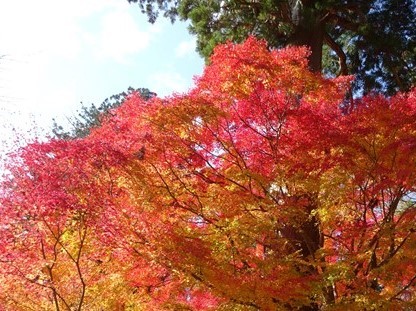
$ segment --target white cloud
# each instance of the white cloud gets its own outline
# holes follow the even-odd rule
[[[81,44],[79,40],[80,29],[76,20],[76,16],[70,14],[77,10],[69,10],[70,6],[66,5],[64,1],[41,0],[35,1],[21,0],[23,1],[8,1],[6,5],[0,5],[0,40],[4,52],[13,55],[27,56],[36,53],[42,53],[48,55],[60,56],[64,58],[73,58],[79,55]],[[82,6],[78,8],[82,11]]]
[[[74,87],[63,83],[58,87],[50,81],[57,81],[60,68],[55,68],[53,75],[49,72],[50,64],[58,64],[77,59],[86,47],[82,35],[84,31],[81,26],[81,19],[115,7],[116,0],[74,0],[70,1],[56,0],[38,0],[0,1],[0,55],[6,55],[0,62],[0,120],[3,125],[6,118],[13,118],[16,123],[15,127],[26,127],[25,115],[42,115],[50,121],[51,117],[67,105],[79,104],[74,98]]]
[[[1,53],[24,56],[41,53],[47,58],[56,57],[63,59],[74,59],[80,56],[81,52],[93,47],[94,55],[102,58],[125,62],[127,57],[141,51],[149,46],[151,36],[161,31],[162,23],[151,26],[147,24],[137,8],[122,0],[40,0],[36,1],[30,0],[21,0],[19,1],[7,1],[7,4],[0,3],[0,31]],[[140,29],[139,23],[145,24],[146,29]]]
[[[7,60],[0,60],[0,124],[14,121],[12,126],[25,128],[26,122],[23,114],[34,115],[45,127],[49,127],[52,117],[60,114],[71,115],[79,106],[79,101],[90,96],[108,96],[108,86],[103,81],[114,81],[126,87],[132,80],[145,81],[138,86],[145,86],[163,96],[176,92],[185,92],[189,87],[191,82],[166,63],[172,63],[179,68],[181,60],[172,58],[188,56],[195,46],[192,40],[182,39],[187,37],[186,26],[178,24],[171,26],[168,20],[161,18],[153,25],[148,24],[145,17],[136,5],[131,5],[125,0],[30,0],[8,1],[0,0],[0,55],[7,54]],[[136,57],[145,49],[150,49],[154,45],[159,50]],[[172,46],[172,37],[177,38],[178,46]],[[133,66],[118,66],[118,62]],[[189,69],[188,59],[184,60]],[[113,72],[107,76],[102,73]],[[126,74],[119,74],[125,69]],[[94,60],[103,61],[96,64]]]
[[[110,58],[120,63],[126,63],[128,57],[137,53],[145,49],[149,46],[151,37],[151,31],[144,31],[140,30],[137,23],[132,16],[127,11],[121,10],[117,10],[102,17],[100,28],[98,35],[91,35],[89,38],[90,43],[94,45],[95,55],[102,59]]]
[[[51,90],[51,79],[54,85],[58,77],[51,76],[51,63],[55,66],[53,75],[65,74],[57,64],[65,65],[67,61],[80,63],[81,59],[89,56],[98,57],[107,61],[126,62],[128,58],[148,47],[152,36],[161,31],[162,25],[150,26],[142,20],[142,24],[146,25],[146,32],[140,29],[139,9],[129,5],[128,1],[112,0],[38,0],[0,1],[0,56],[6,54],[6,59],[0,60],[0,81],[1,85],[0,94],[2,100],[0,107],[5,104],[24,106],[32,111],[45,110],[50,111],[48,104],[52,104],[53,100],[36,101],[37,93],[42,93],[42,97],[48,96],[52,99]],[[70,85],[61,85],[72,90]],[[79,103],[75,101],[72,105]]]
[[[195,52],[196,46],[196,45],[194,40],[187,40],[189,41],[184,41],[180,42],[180,43],[175,50],[175,55],[178,57],[184,57],[189,55]]]

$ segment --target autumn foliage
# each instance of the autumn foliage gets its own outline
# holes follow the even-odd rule
[[[1,188],[0,310],[410,310],[416,308],[416,208],[416,91],[388,98],[372,95],[352,102],[344,100],[351,78],[326,79],[308,70],[306,49],[296,47],[269,52],[265,42],[250,38],[241,45],[227,44],[218,47],[194,89],[185,94],[145,101],[133,95],[86,138],[67,141],[59,140],[31,144],[14,155],[9,167],[10,173]]]

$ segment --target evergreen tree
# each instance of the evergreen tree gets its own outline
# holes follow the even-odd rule
[[[64,126],[57,123],[55,119],[52,121],[54,122],[52,132],[57,138],[64,139],[71,139],[80,138],[88,136],[92,128],[98,127],[102,124],[102,120],[109,114],[111,114],[111,109],[118,107],[130,96],[137,93],[146,100],[148,100],[157,95],[146,88],[137,88],[129,87],[126,91],[111,96],[102,102],[98,108],[93,102],[90,106],[85,106],[83,103],[78,115],[69,118],[68,120],[72,127],[72,128],[68,130],[64,128]]]
[[[208,57],[216,45],[226,41],[241,42],[250,35],[265,39],[273,49],[291,45],[308,45],[312,51],[309,60],[310,68],[315,71],[322,71],[330,76],[351,74],[356,75],[356,89],[366,92],[381,91],[387,94],[408,90],[416,83],[416,0],[273,0],[252,1],[242,0],[208,1],[204,0],[127,0],[139,4],[142,12],[147,14],[150,22],[154,22],[161,11],[173,21],[177,18],[190,21],[190,32],[197,36],[197,49],[203,56]]]

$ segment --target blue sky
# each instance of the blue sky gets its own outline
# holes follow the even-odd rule
[[[203,61],[195,51],[195,38],[188,34],[185,23],[172,23],[162,17],[153,25],[149,24],[137,5],[131,5],[125,0],[26,0],[12,1],[0,0],[0,55],[4,55],[0,62],[0,120],[2,128],[0,132],[3,141],[7,140],[13,135],[11,129],[16,128],[18,132],[25,133],[37,126],[48,130],[54,117],[63,121],[80,107],[81,100],[85,104],[102,102],[105,98],[126,90],[128,86],[149,88],[160,96],[165,96],[175,92],[184,92],[192,86],[193,76],[202,74]]]

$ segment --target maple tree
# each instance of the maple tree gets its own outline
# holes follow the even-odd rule
[[[324,310],[409,310],[415,307],[416,262],[414,257],[415,233],[416,91],[391,97],[371,95],[351,103],[344,99],[352,77],[326,79],[308,70],[307,49],[298,47],[270,51],[265,42],[250,37],[245,43],[218,45],[202,76],[197,79],[195,88],[186,94],[146,101],[133,94],[87,137],[68,141],[57,140],[29,145],[17,154],[2,188],[2,255],[0,262],[3,294],[0,298],[12,307],[5,310],[26,310],[36,302],[45,309],[60,310],[105,308],[124,310]]]

